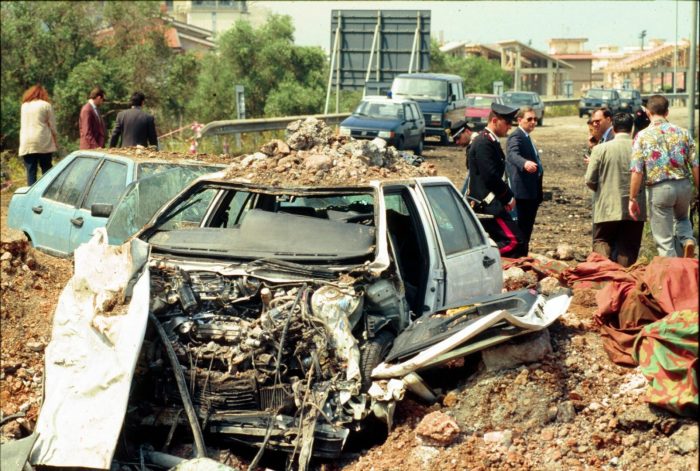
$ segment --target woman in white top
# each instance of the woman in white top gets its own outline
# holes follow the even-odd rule
[[[48,92],[40,85],[33,85],[23,95],[22,100],[19,155],[23,158],[27,176],[27,184],[32,185],[37,179],[38,165],[42,170],[42,175],[46,173],[51,167],[52,154],[57,150],[57,143],[55,119],[52,106],[49,101]]]

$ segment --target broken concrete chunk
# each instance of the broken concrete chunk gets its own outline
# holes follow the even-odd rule
[[[512,267],[503,272],[503,280],[504,288],[508,291],[512,291],[528,287],[537,283],[537,278],[536,274],[530,271],[526,271],[518,267]]]
[[[327,170],[331,167],[332,163],[332,159],[328,155],[318,154],[313,154],[307,156],[304,162],[305,168],[316,171],[319,170]]]
[[[564,401],[558,405],[557,421],[564,423],[573,421],[576,415],[575,409],[572,401]]]
[[[556,253],[556,258],[560,260],[572,260],[575,258],[576,254],[575,248],[568,244],[561,244],[557,246]]]
[[[264,144],[259,151],[269,156],[278,155],[286,155],[290,153],[290,148],[285,142],[281,140],[276,139]]]
[[[415,430],[417,438],[421,444],[432,446],[447,446],[454,442],[458,437],[460,432],[459,426],[453,418],[439,411],[435,411],[425,416],[418,425]]]
[[[559,280],[555,278],[550,276],[543,279],[537,284],[537,291],[546,296],[558,294],[563,290],[567,289],[560,284]]]
[[[505,430],[503,431],[498,431],[488,432],[484,434],[484,442],[489,443],[496,443],[500,445],[505,447],[509,447],[512,443],[512,430]]]
[[[698,449],[698,441],[699,437],[697,424],[693,425],[684,425],[670,437],[671,446],[673,451],[682,454],[692,453]]]
[[[526,341],[522,339],[518,342],[513,341],[486,349],[482,351],[482,359],[487,371],[495,371],[503,369],[512,368],[522,364],[535,362],[541,360],[547,354],[552,352],[552,348],[548,329],[544,329],[534,334],[528,335]]]

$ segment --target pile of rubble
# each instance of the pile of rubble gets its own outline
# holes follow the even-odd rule
[[[232,164],[227,170],[226,179],[243,179],[250,182],[275,186],[284,184],[343,186],[367,183],[372,180],[431,176],[436,175],[436,170],[432,165],[425,163],[415,166],[409,156],[386,144],[385,140],[377,139],[370,141],[352,141],[344,136],[337,136],[323,122],[312,117],[305,120],[292,122],[287,128],[287,141],[274,140],[262,146],[259,152],[234,158]]]
[[[3,228],[0,240],[0,318],[2,325],[2,336],[0,362],[0,415],[4,422],[0,435],[0,441],[19,438],[30,434],[41,403],[43,375],[43,354],[50,337],[51,318],[58,294],[70,275],[71,265],[69,260],[56,259],[36,251],[21,232]],[[14,415],[15,420],[7,420]]]

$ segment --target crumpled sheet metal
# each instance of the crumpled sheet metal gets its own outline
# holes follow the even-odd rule
[[[360,378],[360,353],[358,343],[353,334],[349,320],[360,305],[361,297],[347,293],[333,286],[328,285],[320,288],[312,295],[311,302],[314,315],[324,321],[328,332],[332,337],[339,356],[347,362],[346,380],[356,380]],[[343,402],[347,402],[348,396]]]
[[[138,239],[121,246],[108,246],[103,233],[99,233],[76,250],[74,275],[62,292],[54,316],[52,339],[47,347],[45,359],[46,367],[45,397],[36,426],[39,438],[32,451],[30,461],[34,465],[109,469],[123,421],[134,371],[147,324],[150,286],[148,268],[144,269],[133,288],[131,301],[127,307],[121,303],[130,279],[146,263],[147,245]]]
[[[572,297],[565,295],[560,295],[546,301],[540,311],[541,302],[535,302],[534,306],[526,315],[521,317],[512,315],[507,310],[498,310],[481,318],[440,342],[423,351],[414,357],[399,364],[380,363],[372,372],[372,379],[400,378],[430,363],[437,357],[468,341],[489,328],[500,322],[505,321],[516,327],[529,331],[537,331],[547,327],[567,311]]]

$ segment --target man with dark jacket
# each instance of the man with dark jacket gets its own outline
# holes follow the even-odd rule
[[[468,173],[468,161],[469,145],[470,145],[473,133],[471,128],[465,120],[460,120],[453,124],[449,131],[454,143],[461,147],[465,148],[465,166],[467,170],[467,175],[461,190],[462,197],[466,194],[469,176]]]
[[[103,120],[98,109],[105,102],[105,92],[99,87],[94,87],[90,93],[88,102],[81,108],[79,119],[79,130],[80,136],[79,149],[92,149],[104,147],[105,141],[105,128]]]
[[[115,126],[110,139],[110,147],[116,147],[121,136],[121,147],[130,147],[139,145],[144,147],[151,146],[158,147],[158,143],[154,117],[144,112],[141,108],[145,99],[144,93],[136,92],[131,96],[131,108],[118,113]]]
[[[493,216],[492,218],[480,218],[482,225],[496,243],[502,256],[516,258],[527,254],[520,229],[509,214],[516,206],[514,195],[505,180],[505,157],[499,141],[499,137],[505,137],[518,110],[509,106],[493,103],[486,128],[474,139],[469,148],[468,159],[469,176],[468,195],[476,212]]]
[[[510,186],[516,200],[517,214],[517,222],[523,234],[525,251],[529,251],[529,244],[539,206],[543,199],[542,183],[543,179],[543,167],[537,150],[529,134],[536,128],[537,120],[534,110],[530,107],[522,107],[517,114],[518,126],[509,136],[507,142],[506,170],[509,177]]]

